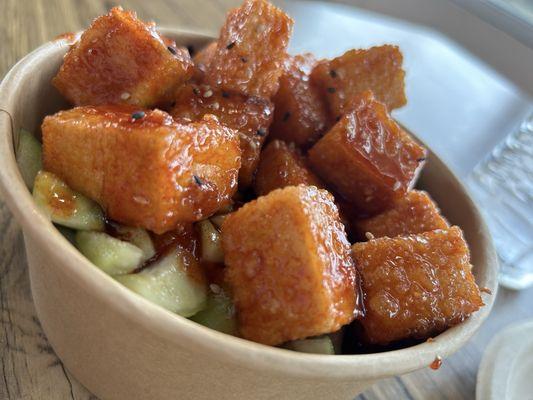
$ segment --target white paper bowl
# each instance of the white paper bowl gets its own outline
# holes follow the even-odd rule
[[[331,356],[304,354],[258,344],[213,331],[154,305],[126,289],[88,262],[37,210],[17,168],[13,149],[21,127],[37,132],[44,116],[67,106],[49,82],[57,71],[69,44],[68,39],[59,39],[42,46],[25,57],[8,73],[0,86],[0,139],[0,184],[5,201],[22,227],[25,240],[33,297],[38,315],[47,336],[57,354],[71,373],[92,392],[103,399],[306,399],[350,399],[377,380],[427,367],[437,355],[444,358],[460,348],[477,330],[490,311],[495,296],[484,296],[485,307],[461,324],[439,335],[435,341],[399,350],[376,354]],[[421,177],[420,186],[429,191],[450,221],[462,227],[471,249],[474,271],[478,284],[496,292],[497,259],[487,230],[477,210],[463,187],[445,165],[430,151],[428,163]],[[165,34],[177,40],[178,44],[202,46],[210,37],[200,32],[165,30]]]

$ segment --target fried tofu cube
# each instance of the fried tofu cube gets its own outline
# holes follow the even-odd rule
[[[359,220],[352,224],[356,229],[360,237],[364,237],[367,233],[376,238],[384,236],[392,237],[400,235],[413,234],[421,233],[438,229],[445,229],[449,227],[449,224],[441,214],[439,209],[435,203],[425,191],[412,190],[403,197],[395,201],[391,208],[375,216],[365,219]]]
[[[203,72],[205,73],[207,67],[210,63],[216,51],[217,47],[217,42],[213,41],[203,48],[193,56],[193,61],[195,66]]]
[[[244,338],[269,345],[277,345],[290,340],[300,339],[336,331],[342,326],[349,323],[361,314],[359,294],[357,290],[357,273],[350,256],[350,247],[332,197],[327,191],[304,185],[279,189],[248,203],[227,217],[222,227],[222,237],[226,268],[226,278],[233,291],[240,331]]]
[[[367,91],[354,99],[352,107],[330,131],[311,148],[308,155],[311,165],[320,177],[348,201],[359,209],[361,213],[374,214],[387,208],[396,199],[402,196],[413,187],[426,156],[426,150],[416,143],[389,115],[385,106],[374,98],[371,92]]]
[[[110,218],[130,226],[138,226],[160,233],[176,228],[178,223],[196,221],[211,215],[220,208],[230,203],[237,186],[237,176],[240,165],[240,150],[237,136],[234,131],[222,125],[213,117],[206,116],[202,121],[188,124],[175,123],[167,113],[160,111],[141,111],[131,106],[116,105],[112,106],[79,107],[46,117],[42,125],[44,169],[58,175],[71,187],[98,202]]]
[[[271,123],[273,114],[273,105],[270,101],[256,97],[249,97],[236,93],[223,92],[206,85],[187,84],[181,87],[175,101],[175,105],[171,111],[172,116],[178,120],[200,121],[207,114],[213,114],[219,119],[220,123],[239,132],[242,155],[241,160],[241,168],[239,174],[239,185],[244,188],[251,185],[257,166],[261,149]]]
[[[282,11],[265,0],[245,0],[241,6],[229,12],[225,23],[221,30],[216,49],[207,69],[206,78],[208,83],[225,91],[236,92],[269,99],[278,91],[278,81],[282,71],[282,64],[286,56],[286,51],[292,29],[293,21]]]
[[[393,238],[384,237],[353,245],[353,255],[356,265],[362,276],[365,309],[366,313],[361,322],[363,329],[363,341],[382,345],[407,338],[425,339],[461,322],[483,305],[479,290],[471,270],[469,250],[460,229],[455,226],[448,229],[431,231],[422,234],[401,236]]]
[[[173,96],[174,90],[192,76],[193,64],[186,49],[167,45],[169,39],[164,39],[157,33],[153,24],[147,24],[139,20],[133,12],[125,11],[119,7],[114,7],[109,13],[94,20],[92,24],[82,35],[79,41],[73,45],[67,53],[57,75],[53,80],[53,84],[67,100],[76,105],[131,104],[140,107],[151,107],[164,102]]]
[[[284,70],[279,81],[280,87],[273,99],[275,106],[274,120],[271,129],[271,137],[294,143],[299,147],[308,148],[317,141],[326,129],[327,119],[326,106],[316,87],[310,83],[310,73],[317,61],[312,54],[288,56],[284,64]]]
[[[403,58],[402,54],[397,46],[385,45],[363,50],[350,50],[340,57],[320,62],[313,70],[311,76],[312,81],[320,88],[322,96],[327,100],[329,111],[332,118],[339,118],[346,112],[350,105],[350,101],[356,96],[367,90],[372,90],[377,100],[385,104],[389,111],[402,106],[406,104],[406,99],[404,85],[404,79],[405,73],[402,67]]]
[[[259,196],[265,195],[274,190],[288,186],[296,186],[300,185],[315,186],[319,188],[323,188],[323,182],[307,167],[305,159],[299,150],[292,145],[279,140],[274,140],[267,145],[262,152],[254,184],[256,194]]]

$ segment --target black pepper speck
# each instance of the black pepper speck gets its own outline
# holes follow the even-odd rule
[[[144,118],[145,116],[146,115],[144,111],[139,111],[132,113],[132,115],[131,116],[133,120],[138,120]]]
[[[327,92],[332,94],[336,92],[336,89],[333,87],[328,87],[327,90]]]
[[[202,186],[204,183],[202,179],[196,175],[193,175],[193,177],[194,181],[197,185]]]
[[[236,43],[234,42],[229,43],[226,47],[226,49],[230,50],[231,49],[234,47]]]

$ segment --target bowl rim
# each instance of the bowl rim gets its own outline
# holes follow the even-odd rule
[[[464,345],[477,330],[490,312],[496,296],[498,261],[487,229],[479,212],[462,184],[449,168],[427,147],[433,162],[439,163],[455,182],[467,200],[467,205],[480,227],[479,236],[486,258],[485,273],[487,277],[487,286],[494,294],[484,298],[485,306],[462,323],[446,330],[432,341],[405,348],[380,353],[331,356],[301,353],[257,343],[218,332],[163,309],[127,289],[93,265],[71,244],[37,208],[19,173],[14,151],[14,122],[12,118],[16,107],[13,97],[21,81],[27,79],[33,61],[66,49],[73,42],[68,38],[59,38],[42,45],[24,57],[11,68],[0,84],[0,191],[5,202],[23,228],[24,235],[36,241],[39,246],[51,252],[66,273],[80,280],[80,284],[115,310],[126,315],[133,323],[145,326],[154,334],[170,342],[183,345],[183,340],[204,352],[215,353],[223,360],[260,371],[309,379],[372,380],[403,374],[428,366],[438,356],[447,357]],[[158,28],[162,33],[174,39],[205,40],[215,39],[212,33],[200,30],[186,29]]]

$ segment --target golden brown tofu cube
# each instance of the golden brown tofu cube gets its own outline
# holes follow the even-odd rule
[[[303,156],[292,144],[288,144],[279,140],[274,140],[267,145],[261,154],[260,160],[255,179],[255,191],[258,196],[266,195],[273,190],[289,186],[296,186],[298,185],[315,186],[322,189],[323,184],[319,178],[309,169]]]
[[[277,345],[289,340],[299,339],[336,331],[360,315],[358,292],[356,288],[356,270],[350,257],[350,248],[332,196],[326,191],[312,186],[294,186],[276,190],[248,203],[226,218],[222,228],[222,236],[226,268],[226,278],[233,291],[241,334],[247,339],[270,345]]]
[[[321,96],[316,88],[310,81],[310,73],[317,61],[312,54],[292,56],[288,56],[284,64],[284,70],[279,81],[280,87],[273,99],[275,106],[274,119],[271,129],[271,137],[294,143],[299,147],[308,148],[318,140],[326,128],[327,119],[326,108]]]
[[[100,203],[110,218],[130,226],[140,226],[161,233],[175,228],[179,223],[199,220],[212,214],[222,207],[230,203],[237,186],[237,176],[240,165],[240,150],[237,136],[234,131],[219,124],[215,117],[207,117],[200,122],[185,124],[174,123],[170,115],[161,111],[139,111],[131,106],[113,106],[79,107],[46,117],[42,125],[44,169],[58,175],[70,186]]]
[[[95,19],[90,27],[83,34],[78,42],[74,44],[64,57],[64,61],[57,75],[53,80],[54,85],[73,105],[130,104],[142,107],[150,107],[167,101],[173,94],[175,89],[191,77],[193,70],[193,64],[186,49],[166,45],[165,40],[157,33],[153,24],[147,24],[139,20],[133,12],[124,11],[119,7],[115,7],[108,14]]]
[[[373,217],[356,221],[351,226],[355,225],[359,238],[364,238],[367,233],[376,238],[384,236],[392,237],[400,235],[413,234],[421,233],[437,229],[445,229],[450,226],[440,213],[440,211],[435,203],[425,191],[412,190],[403,197],[395,201],[391,208]]]
[[[268,129],[272,119],[273,111],[273,105],[270,101],[255,97],[249,97],[235,93],[224,92],[214,89],[207,85],[188,84],[183,86],[179,91],[171,114],[175,119],[180,120],[199,121],[207,114],[213,114],[219,119],[220,123],[239,132],[241,151],[242,149],[241,168],[239,175],[239,183],[241,187],[246,187],[251,185],[257,166],[262,145],[268,133]]]
[[[425,339],[461,322],[483,305],[480,293],[471,270],[469,249],[458,226],[443,230],[437,230],[415,235],[400,236],[393,238],[384,237],[363,243],[357,243],[352,247],[355,263],[362,276],[365,309],[366,313],[361,322],[363,329],[363,341],[375,344],[384,344],[408,338]]]
[[[203,72],[205,72],[215,53],[217,48],[217,42],[215,41],[210,43],[193,56],[193,61],[196,67]]]
[[[311,148],[308,155],[311,165],[321,178],[347,200],[359,209],[361,213],[374,214],[389,207],[395,199],[403,196],[414,184],[426,157],[425,149],[416,143],[388,114],[385,106],[374,98],[371,92],[367,91],[355,98],[352,107],[330,131]]]
[[[282,11],[265,0],[245,0],[241,6],[229,12],[225,23],[221,30],[216,50],[207,69],[206,76],[208,83],[223,90],[237,92],[252,96],[256,96],[269,99],[278,91],[278,81],[282,71],[282,64],[286,56],[286,51],[292,29],[293,21]]]
[[[352,99],[366,90],[371,90],[379,101],[385,104],[389,110],[400,107],[406,104],[406,98],[404,88],[404,77],[405,73],[402,68],[403,55],[397,46],[385,45],[363,50],[350,50],[343,55],[334,59],[320,62],[313,70],[311,76],[312,81],[320,88],[323,96],[327,101],[331,117],[338,118],[344,114]]]

